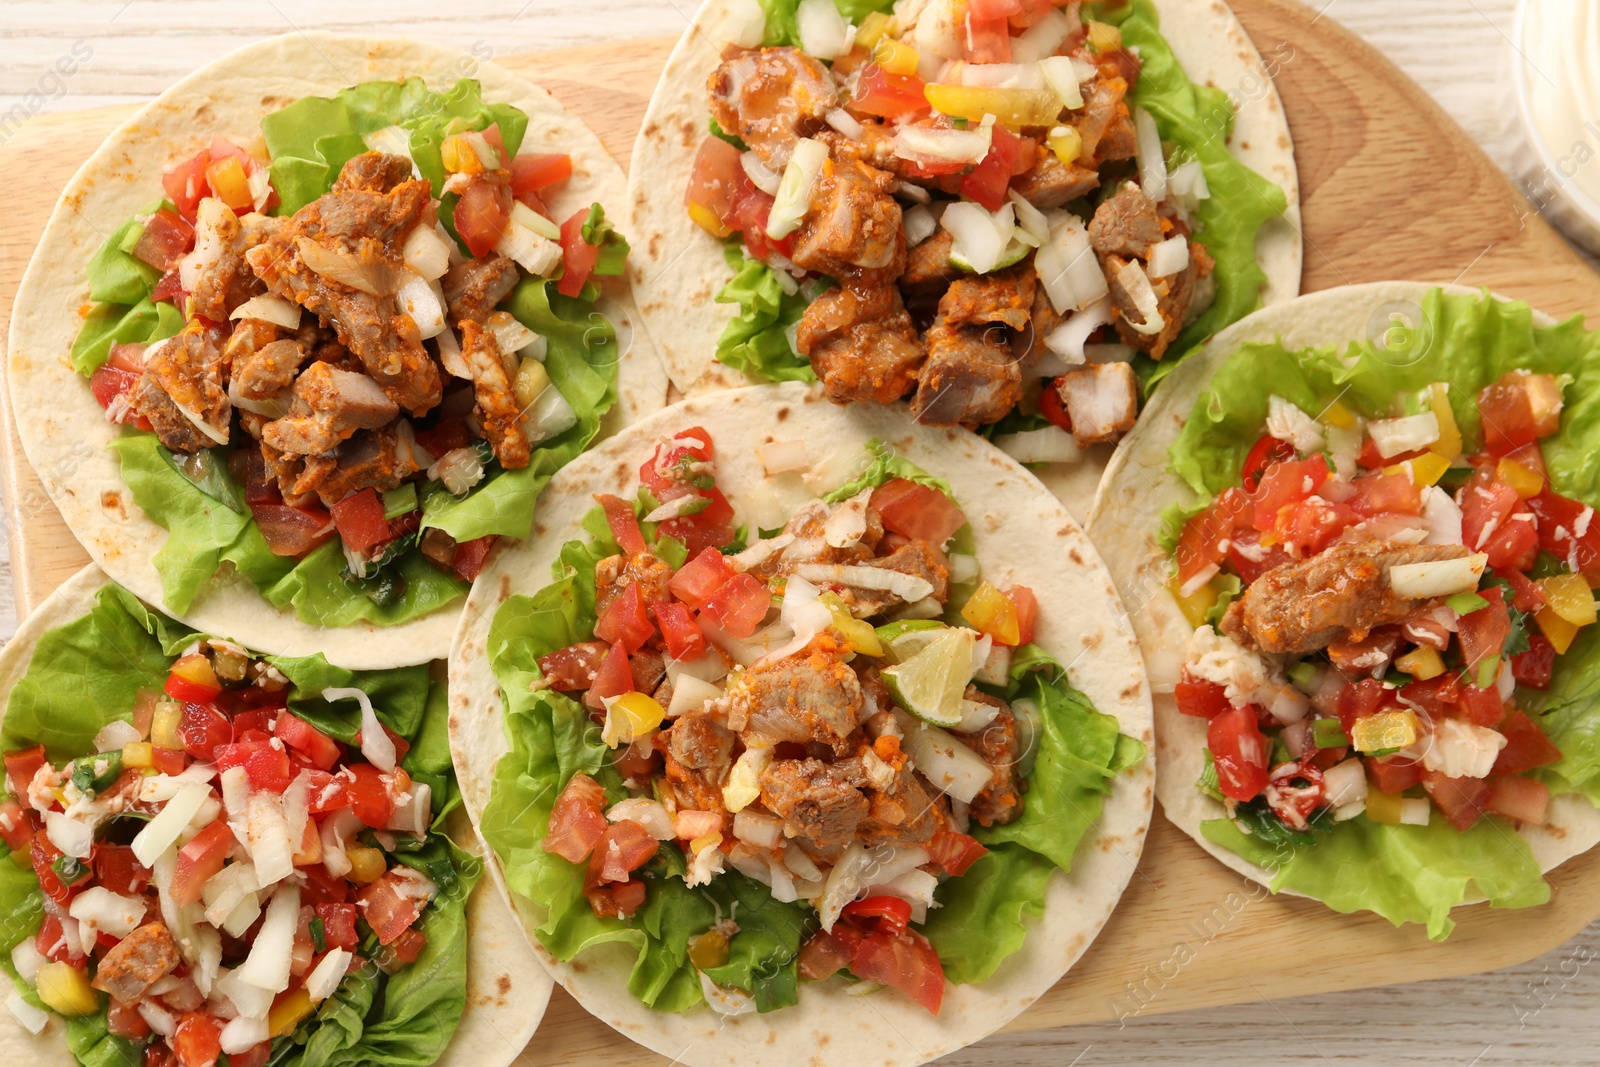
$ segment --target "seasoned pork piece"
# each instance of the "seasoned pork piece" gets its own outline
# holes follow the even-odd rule
[[[1027,326],[1037,287],[1037,278],[1031,257],[1016,266],[984,275],[961,273],[953,280],[938,304],[939,321],[950,327],[1001,324],[1020,331]]]
[[[761,803],[784,821],[785,835],[803,839],[822,849],[846,846],[854,840],[857,830],[870,814],[870,802],[860,787],[865,784],[855,760],[830,765],[817,759],[786,760],[772,762],[761,774]]]
[[[971,428],[997,421],[1014,407],[1022,393],[1021,375],[1007,330],[999,325],[962,327],[951,327],[936,320],[924,335],[928,355],[918,374],[918,388],[910,406],[915,420],[928,425],[961,425]]]
[[[629,663],[636,692],[651,693],[666,675],[664,656],[659,652],[649,647],[642,647],[629,655]]]
[[[1012,337],[1012,350],[1019,364],[1024,382],[1040,377],[1034,368],[1050,352],[1045,342],[1064,320],[1054,307],[1043,284],[1038,284],[1035,289],[1035,295],[1027,329],[1015,332]]]
[[[1085,95],[1085,104],[1075,125],[1082,139],[1080,159],[1083,166],[1097,171],[1104,162],[1134,158],[1136,150],[1136,134],[1125,98],[1128,91],[1127,81],[1119,77],[1098,77]]]
[[[940,796],[926,788],[915,774],[906,770],[898,770],[889,789],[868,791],[869,815],[860,828],[861,843],[869,847],[882,844],[904,847],[925,843],[947,823],[947,814]]]
[[[1090,243],[1104,265],[1110,256],[1147,259],[1152,247],[1166,238],[1155,203],[1136,185],[1129,182],[1097,208],[1088,228]]]
[[[338,188],[299,210],[288,223],[246,254],[247,261],[272,293],[298,303],[335,327],[339,340],[359,358],[365,370],[399,408],[419,416],[438,404],[442,390],[438,367],[422,345],[416,323],[398,307],[394,293],[403,266],[402,251],[405,235],[423,220],[431,200],[428,182],[408,180],[383,193],[357,188]],[[346,169],[370,166],[357,157],[346,164]]]
[[[531,446],[523,425],[523,415],[494,335],[477,322],[468,320],[461,324],[461,347],[463,359],[472,376],[479,420],[501,466],[506,469],[525,468],[531,459]]]
[[[782,548],[748,568],[748,572],[766,581],[774,577],[791,575],[797,567],[809,563],[838,564],[859,564],[870,559],[884,532],[880,515],[869,507],[866,514],[866,527],[862,535],[855,543],[836,547],[827,543],[826,532],[828,518],[848,502],[830,505],[820,500],[813,500],[800,508],[791,518],[780,535],[791,539]]]
[[[133,409],[150,420],[161,442],[172,451],[192,452],[229,441],[231,427],[231,407],[224,382],[225,364],[217,330],[206,328],[199,320],[193,320],[172,339],[149,347],[143,375],[133,391],[131,402]]]
[[[1462,558],[1470,554],[1464,545],[1410,545],[1382,541],[1358,543],[1336,542],[1314,557],[1282,564],[1248,585],[1242,598],[1231,605],[1222,622],[1222,631],[1246,647],[1271,652],[1302,653],[1324,648],[1336,640],[1361,640],[1377,626],[1400,623],[1423,607],[1426,602],[1399,596],[1389,588],[1389,567]]]
[[[931,597],[943,605],[948,597],[948,566],[942,554],[926,541],[917,539],[900,544],[887,554],[852,564],[868,570],[891,571],[920,579],[923,592],[907,598],[901,591],[876,588],[871,583],[829,564],[803,564],[792,568],[802,577],[835,592],[856,618],[870,618],[913,601]]]
[[[1011,189],[1042,211],[1058,208],[1070,201],[1084,197],[1099,187],[1100,177],[1097,171],[1080,166],[1076,163],[1064,164],[1045,144],[1035,146],[1035,166],[1011,182]]]
[[[687,767],[677,761],[667,750],[668,739],[664,733],[657,733],[655,740],[655,748],[663,754],[663,772],[673,800],[679,810],[703,811],[720,813],[724,819],[720,832],[729,833],[731,829],[731,818],[723,801],[721,783],[710,781],[704,773]]]
[[[1114,323],[1121,341],[1160,360],[1185,325],[1203,262],[1192,254],[1198,246],[1191,245],[1191,261],[1185,269],[1167,277],[1149,278],[1147,265],[1113,255],[1106,258],[1104,264],[1112,303],[1117,313]],[[1139,307],[1122,273],[1131,263],[1144,271],[1156,300],[1157,312],[1162,318],[1162,329],[1152,334],[1133,328],[1134,321],[1145,326],[1145,315]],[[1135,285],[1138,276],[1130,275]]]
[[[971,816],[985,827],[1009,823],[1021,814],[1023,803],[1021,792],[1025,785],[1018,772],[1018,765],[1023,755],[1021,735],[1017,722],[1008,705],[1002,700],[983,693],[974,686],[969,686],[965,694],[966,699],[998,707],[999,712],[989,724],[977,733],[959,736],[994,770],[988,786],[973,799],[969,809]]]
[[[382,492],[395,488],[422,469],[409,424],[403,419],[376,429],[358,431],[342,443],[331,453],[310,457],[293,485],[297,494],[315,491],[324,504],[331,505],[351,494],[370,487]]]
[[[897,283],[906,299],[920,304],[936,302],[955,279],[962,276],[962,272],[949,263],[954,238],[952,233],[941,226],[932,235],[908,250],[906,267]]]
[[[895,153],[894,146],[894,129],[882,122],[863,119],[861,136],[847,136],[828,127],[813,135],[828,146],[833,159],[852,159],[877,169],[900,175],[907,161]]]
[[[672,721],[668,730],[664,731],[670,755],[687,769],[712,772],[713,779],[721,780],[730,766],[735,735],[724,723],[720,711],[707,707],[689,711]]]
[[[1135,424],[1138,406],[1138,381],[1131,364],[1123,362],[1090,364],[1070,370],[1052,387],[1058,388],[1076,442],[1081,448],[1116,440]]]
[[[648,552],[629,556],[618,554],[601,559],[595,564],[596,617],[602,617],[615,601],[631,585],[640,584],[643,599],[647,607],[661,600],[669,599],[668,583],[673,574],[670,565],[653,554]]]
[[[194,289],[192,293],[194,313],[216,322],[227,322],[234,309],[266,290],[245,259],[245,254],[282,225],[282,220],[252,213],[242,220],[218,198],[206,197],[197,208],[195,250],[190,254],[194,269]]]
[[[366,192],[387,194],[413,178],[413,162],[405,156],[370,151],[354,157],[345,164],[331,189],[335,192]]]
[[[796,141],[825,128],[825,115],[838,106],[838,89],[829,71],[817,60],[794,47],[747,49],[730,46],[724,53],[722,62],[709,78],[707,87],[711,113],[723,130],[739,137],[768,167],[780,172],[786,166]]]
[[[441,281],[452,323],[459,329],[462,323],[468,321],[482,324],[501,302],[509,296],[519,280],[519,273],[515,262],[507,257],[497,255],[487,259],[466,259],[450,268]]]
[[[858,725],[864,705],[858,677],[843,660],[844,648],[826,634],[819,636],[798,653],[773,663],[756,666],[742,672],[729,690],[729,726],[741,734],[747,745],[770,745],[782,742],[820,742],[842,755],[849,747],[846,740]]]
[[[360,429],[375,429],[391,421],[398,414],[396,406],[370,377],[332,367],[329,363],[313,362],[295,381],[290,414],[267,425],[262,432],[264,441],[280,451],[311,455],[329,451]]]
[[[231,381],[239,394],[249,400],[266,400],[277,396],[292,385],[307,354],[303,346],[291,337],[270,342],[255,350],[235,356],[231,366]]]
[[[791,260],[799,266],[844,281],[859,280],[866,285],[889,282],[901,274],[907,261],[901,208],[888,192],[893,183],[892,175],[852,160],[826,161],[811,190],[811,207],[796,232]]]
[[[153,984],[172,972],[182,961],[177,943],[164,922],[154,921],[136,928],[107,952],[101,961],[92,984],[94,988],[107,992],[114,1001],[124,1005],[136,1003]]]
[[[828,398],[837,404],[857,401],[894,402],[915,387],[917,369],[924,356],[921,341],[894,285],[886,284],[869,289],[838,286],[822,294],[806,308],[796,331],[796,348],[807,358],[822,381]]]

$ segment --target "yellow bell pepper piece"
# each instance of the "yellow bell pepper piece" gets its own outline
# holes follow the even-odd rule
[[[202,654],[196,653],[179,658],[173,665],[170,673],[194,685],[215,689],[220,688],[220,684],[209,660]]]
[[[1435,453],[1430,452],[1413,459],[1384,468],[1384,473],[1389,474],[1404,473],[1410,477],[1414,485],[1423,486],[1435,485],[1449,468],[1449,461]]]
[[[857,30],[854,43],[859,46],[871,49],[887,36],[892,24],[892,17],[886,13],[874,11],[865,16]]]
[[[1213,609],[1221,593],[1216,587],[1214,582],[1209,582],[1187,597],[1182,594],[1182,583],[1175,575],[1169,584],[1169,589],[1183,615],[1190,626],[1198,628],[1205,622],[1206,615]]]
[[[1400,824],[1402,796],[1398,794],[1388,794],[1369,788],[1366,799],[1365,815],[1373,822],[1395,825]]]
[[[898,75],[911,75],[917,72],[921,58],[916,49],[891,37],[881,36],[872,47],[872,59],[887,72]],[[861,44],[858,33],[857,42]]]
[[[637,691],[631,691],[618,697],[608,706],[601,739],[609,746],[615,748],[622,744],[628,744],[659,726],[665,717],[665,711],[660,704],[648,695]]]
[[[351,864],[350,879],[362,885],[374,883],[383,876],[387,868],[385,857],[381,850],[354,844],[346,847],[346,856]]]
[[[729,938],[719,927],[713,927],[702,934],[690,939],[688,946],[688,957],[697,969],[705,970],[722,966],[727,963],[729,956]]]
[[[250,190],[248,177],[238,157],[231,155],[208,164],[205,170],[207,181],[213,194],[231,209],[238,211],[253,207],[254,197]]]
[[[148,742],[132,742],[124,745],[122,751],[122,763],[125,768],[140,769],[151,767],[153,763],[153,745]]]
[[[1372,714],[1356,721],[1351,730],[1351,740],[1353,747],[1362,752],[1371,752],[1405,747],[1415,741],[1418,735],[1418,723],[1415,713],[1408,708]]]
[[[1439,427],[1439,438],[1428,447],[1429,451],[1441,456],[1447,461],[1452,461],[1462,453],[1463,440],[1448,399],[1448,388],[1444,383],[1436,382],[1430,386],[1429,399],[1430,409],[1435,416]]]
[[[1540,579],[1539,584],[1545,593],[1547,608],[1561,618],[1578,628],[1596,622],[1597,614],[1593,592],[1582,576],[1573,574],[1563,574]]]
[[[699,837],[690,841],[689,846],[691,854],[697,855],[707,848],[713,848],[719,846],[724,839],[718,831]]]
[[[1538,495],[1543,488],[1544,480],[1539,472],[1515,460],[1503,458],[1497,462],[1496,473],[1497,479],[1515,490],[1519,498],[1526,499]]]
[[[1058,126],[1050,129],[1047,140],[1048,146],[1063,164],[1072,164],[1082,155],[1082,138],[1080,132],[1073,126]]]
[[[705,206],[697,203],[691,203],[688,207],[688,212],[692,221],[713,236],[720,239],[728,236],[733,232],[715,213]]]
[[[1422,644],[1396,660],[1395,665],[1401,670],[1419,680],[1426,681],[1441,675],[1445,671],[1445,666],[1437,650]]]
[[[1020,628],[1015,606],[1011,599],[988,581],[982,581],[961,611],[961,617],[982,633],[989,635],[1000,645],[1016,646],[1020,639]]]
[[[100,1006],[99,998],[85,974],[65,962],[47,962],[40,967],[35,977],[35,985],[39,998],[47,1007],[63,1016],[71,1017],[87,1015],[98,1011]]]
[[[985,115],[993,115],[998,123],[1013,128],[1054,125],[1062,110],[1061,101],[1052,90],[1043,90],[963,86],[934,83],[925,86],[925,97],[933,108],[947,115],[964,118],[973,123],[981,122]]]
[[[443,165],[448,172],[473,174],[482,172],[484,168],[482,159],[473,144],[461,133],[446,138],[440,147]]]
[[[163,699],[156,706],[153,713],[150,739],[153,746],[166,749],[180,750],[185,748],[178,729],[181,723],[182,708],[177,702]]]
[[[1557,614],[1548,606],[1536,612],[1535,619],[1541,631],[1550,642],[1558,654],[1563,654],[1568,650],[1575,639],[1580,627],[1566,620]]]
[[[269,1032],[272,1037],[286,1037],[293,1033],[300,1023],[312,1013],[313,1006],[309,993],[302,987],[285,992],[277,997],[269,1010],[268,1019]]]
[[[855,619],[841,599],[833,592],[823,592],[819,600],[828,607],[833,619],[833,627],[842,634],[855,652],[872,657],[882,657],[885,653],[883,645],[874,628],[864,620]]]
[[[1339,402],[1334,400],[1323,412],[1320,420],[1327,425],[1343,429],[1353,429],[1357,424],[1356,415]]]
[[[1110,24],[1091,20],[1087,22],[1089,42],[1096,51],[1103,54],[1121,49],[1123,44],[1122,36],[1119,28]]]

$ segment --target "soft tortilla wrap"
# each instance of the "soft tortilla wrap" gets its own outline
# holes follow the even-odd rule
[[[594,201],[621,207],[625,191],[623,173],[591,131],[542,90],[490,62],[443,47],[411,40],[341,37],[324,33],[294,33],[244,47],[183,79],[129,119],[85,162],[63,192],[18,290],[9,341],[8,380],[17,431],[26,454],[75,536],[113,579],[162,609],[161,583],[152,561],[168,535],[133,502],[110,444],[120,429],[109,422],[66,356],[81,323],[78,308],[88,300],[83,268],[108,234],[159,196],[162,166],[179,161],[222,132],[247,145],[258,138],[261,115],[307,96],[326,96],[363,81],[421,76],[433,88],[447,87],[465,76],[480,80],[486,100],[514,104],[530,116],[524,145],[530,150],[571,153],[574,176],[550,192],[549,206],[563,217]],[[261,651],[292,656],[321,652],[331,661],[353,669],[377,669],[444,658],[460,605],[389,628],[366,622],[336,630],[320,628],[268,603],[247,579],[225,566],[179,619],[201,631],[224,632]],[[619,330],[619,401],[601,429],[605,434],[664,405],[666,380],[627,295],[607,310]]]
[[[1087,526],[1124,597],[1144,655],[1154,696],[1157,733],[1158,795],[1166,816],[1223,864],[1264,885],[1272,885],[1273,873],[1204,838],[1201,823],[1226,816],[1223,806],[1194,788],[1203,766],[1207,730],[1205,721],[1178,713],[1173,692],[1193,629],[1182,615],[1169,589],[1171,559],[1158,543],[1164,508],[1194,499],[1190,487],[1168,469],[1170,449],[1215,370],[1246,343],[1278,340],[1291,350],[1314,345],[1339,345],[1384,331],[1392,313],[1416,312],[1425,294],[1441,286],[1409,282],[1386,282],[1344,287],[1305,296],[1285,305],[1257,312],[1224,331],[1190,357],[1172,374],[1112,457]],[[1579,795],[1552,796],[1548,825],[1519,827],[1544,872],[1600,843],[1600,812]],[[1442,286],[1447,293],[1474,295],[1478,291],[1459,286]],[[1551,317],[1534,311],[1534,326],[1553,325]],[[1474,892],[1463,903],[1477,903],[1485,898]]]
[[[641,312],[673,383],[688,396],[750,383],[742,372],[713,358],[717,340],[738,311],[737,305],[715,303],[714,297],[732,275],[723,258],[723,246],[692,221],[682,203],[697,148],[707,134],[706,80],[721,59],[715,28],[728,16],[729,0],[706,0],[672,53],[651,101],[633,153],[627,204],[630,214],[625,232],[635,241],[629,269]],[[1258,52],[1236,17],[1222,0],[1157,0],[1163,34],[1194,84],[1224,88],[1235,99],[1235,121],[1229,148],[1237,159],[1286,191],[1288,211],[1264,225],[1257,243],[1257,260],[1268,278],[1260,296],[1263,307],[1291,299],[1299,294],[1302,257],[1298,179],[1289,132],[1281,101]],[[1086,515],[1112,447],[1099,445],[1076,463],[1039,466],[1040,477],[1077,516]]]
[[[515,916],[485,878],[479,882],[467,904],[469,943],[467,1007],[451,1043],[436,1067],[494,1067],[534,1061],[521,1055],[543,1015],[553,983],[535,963]],[[71,578],[29,615],[0,654],[0,720],[4,717],[6,699],[17,682],[27,673],[38,641],[45,632],[81,617],[93,608],[97,594],[111,581],[102,570],[92,564]],[[0,1053],[8,1062],[47,1065],[72,1065],[62,1018],[52,1014],[44,1032],[34,1036],[9,1011],[0,1013]],[[475,848],[473,835],[464,823],[451,828],[451,837],[464,847]],[[10,978],[0,975],[9,993]]]
[[[563,541],[583,536],[579,523],[599,492],[632,493],[641,460],[660,438],[691,426],[706,427],[716,443],[721,487],[739,511],[749,508],[752,493],[773,492],[791,510],[813,495],[796,477],[766,478],[753,450],[775,440],[804,440],[813,458],[840,457],[848,466],[875,436],[932,474],[948,480],[974,528],[983,574],[1003,586],[1016,581],[1033,587],[1042,607],[1036,641],[1067,665],[1072,684],[1119,721],[1121,732],[1148,743],[1151,738],[1150,699],[1133,633],[1098,555],[1072,517],[1015,462],[966,431],[915,426],[903,412],[882,408],[851,412],[826,402],[819,389],[790,383],[731,391],[681,402],[593,449],[560,472],[547,491],[533,537],[499,555],[487,566],[468,603],[451,655],[451,745],[468,811],[477,819],[487,803],[496,763],[508,749],[501,722],[501,689],[484,652],[491,622],[502,602],[546,586]],[[632,958],[624,946],[608,944],[563,964],[534,944],[556,979],[590,1011],[623,1034],[668,1057],[695,1065],[848,1062],[872,1067],[922,1063],[979,1040],[1022,1012],[1061,978],[1103,927],[1137,864],[1149,824],[1153,766],[1148,758],[1119,776],[1091,840],[1084,841],[1070,875],[1057,870],[1050,881],[1045,914],[1034,922],[1024,947],[981,985],[950,985],[938,1019],[902,996],[849,996],[841,979],[805,984],[798,1007],[725,1019],[702,1006],[680,1015],[649,1010],[625,988]],[[513,901],[530,933],[543,919],[538,903],[520,898]],[[869,1032],[870,1043],[840,1043],[839,1035]]]

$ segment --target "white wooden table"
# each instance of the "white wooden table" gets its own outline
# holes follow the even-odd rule
[[[1212,1011],[1142,1017],[1122,1027],[1106,1024],[996,1037],[945,1061],[965,1065],[1036,1063],[1098,1065],[1182,1062],[1196,1067],[1336,1063],[1467,1065],[1503,1062],[1600,1063],[1600,926],[1598,922],[1565,946],[1523,966],[1482,975],[1293,1000],[1271,1000]],[[0,0],[0,117],[17,104],[40,111],[142,101],[165,88],[178,76],[258,36],[304,28],[417,36],[460,47],[506,53],[616,38],[677,33],[698,0],[533,0],[490,3],[405,0],[256,0]],[[1508,112],[1504,88],[1513,0],[1323,0],[1323,17],[1336,18],[1372,42],[1429,91],[1502,167],[1508,158],[1502,128]],[[78,73],[62,84],[46,72],[80,40],[93,51]],[[9,569],[0,557],[0,638],[13,632]],[[1374,981],[1405,979],[1373,960]],[[1316,967],[1317,945],[1307,945],[1306,967]]]

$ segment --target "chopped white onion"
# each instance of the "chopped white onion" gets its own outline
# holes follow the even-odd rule
[[[1493,729],[1458,720],[1438,718],[1433,721],[1433,729],[1421,758],[1424,768],[1450,778],[1485,778],[1490,774],[1500,751],[1508,743],[1505,735]]]
[[[858,140],[863,136],[865,131],[862,124],[842,108],[837,108],[827,113],[824,117],[829,126],[852,140]]]
[[[918,771],[936,788],[963,802],[970,803],[993,779],[994,769],[972,749],[947,732],[906,715],[896,715],[904,734],[903,745],[912,757]]]
[[[1148,276],[1141,265],[1135,260],[1129,260],[1119,270],[1116,279],[1133,302],[1143,321],[1135,323],[1124,314],[1123,319],[1130,328],[1143,335],[1152,336],[1161,332],[1167,324],[1159,311],[1159,302]]]
[[[556,386],[552,383],[540,391],[533,404],[525,410],[526,431],[531,441],[538,442],[560,434],[578,422],[576,412]]]
[[[889,592],[908,603],[920,600],[932,593],[932,583],[923,577],[879,567],[809,563],[803,563],[795,571],[798,576],[809,581],[842,584],[853,588]]]
[[[710,37],[719,43],[734,44],[744,48],[757,48],[763,43],[766,30],[766,18],[764,10],[758,0],[726,0],[721,6],[721,14],[709,28]]]
[[[987,155],[992,144],[993,116],[986,116],[978,127],[964,130],[906,125],[899,128],[892,141],[893,152],[898,157],[916,162],[927,163],[939,162],[977,164]]]
[[[1046,60],[1057,53],[1072,31],[1074,25],[1059,8],[1050,8],[1044,16],[1022,33],[1012,38],[1010,44],[1012,61],[1019,64]]]
[[[1426,798],[1403,798],[1400,802],[1399,822],[1403,825],[1412,825],[1425,826],[1429,823],[1431,812],[1431,801]]]
[[[368,149],[386,154],[402,156],[410,160],[410,131],[398,125],[389,125],[365,135],[361,138]]]
[[[708,703],[721,697],[725,691],[712,683],[683,673],[673,685],[672,693],[667,712],[670,717],[675,717],[704,706]]]
[[[122,720],[112,720],[102,727],[94,739],[96,753],[103,753],[122,749],[124,745],[142,740],[139,730],[130,723]]]
[[[1368,424],[1368,431],[1380,456],[1385,459],[1410,451],[1419,450],[1438,441],[1440,437],[1440,429],[1437,417],[1431,411],[1415,415],[1373,421]]]
[[[1113,311],[1109,297],[1105,297],[1069,315],[1057,328],[1044,338],[1046,348],[1060,357],[1070,366],[1082,365],[1086,360],[1086,341],[1096,330],[1112,321]]]
[[[740,157],[741,168],[758,189],[770,196],[776,196],[781,182],[781,176],[766,165],[754,151],[744,151]]]
[[[211,795],[211,789],[203,784],[191,783],[183,786],[132,840],[131,847],[136,857],[145,867],[152,867],[157,859],[176,843],[192,818]]]
[[[441,364],[446,372],[457,378],[471,379],[472,373],[465,361],[454,330],[446,328],[435,337]]]
[[[38,970],[47,960],[37,947],[37,938],[27,936],[12,949],[11,956],[13,967],[24,981],[32,983]]]
[[[241,981],[275,993],[288,987],[290,975],[290,961],[299,920],[300,887],[291,881],[279,885],[270,902],[255,941],[245,961],[238,969]]]
[[[802,50],[819,59],[832,60],[850,51],[855,41],[855,28],[839,11],[832,0],[801,0],[795,15]]]
[[[1177,234],[1154,245],[1149,251],[1149,276],[1156,278],[1166,277],[1177,274],[1187,269],[1189,264],[1189,240],[1181,234]]]
[[[1361,758],[1349,758],[1324,771],[1324,785],[1329,802],[1336,807],[1364,801],[1367,795],[1367,782]]]
[[[914,247],[933,235],[939,224],[932,212],[926,205],[918,204],[903,212],[903,223],[908,247]]]
[[[1044,81],[1056,94],[1066,109],[1075,110],[1082,108],[1084,104],[1078,73],[1070,57],[1051,54],[1037,62]]]
[[[548,277],[562,261],[562,249],[557,241],[541,234],[522,222],[515,215],[508,223],[505,233],[493,250],[512,259],[531,275],[538,277]]]
[[[1197,159],[1190,159],[1171,170],[1168,179],[1168,191],[1174,197],[1184,201],[1192,206],[1205,199],[1209,199],[1210,195],[1201,162]]]
[[[336,992],[352,961],[353,955],[348,949],[336,948],[328,952],[305,978],[304,986],[313,1004],[318,1004],[332,996]]]
[[[1289,443],[1301,454],[1310,454],[1322,451],[1326,443],[1325,434],[1322,427],[1310,415],[1288,400],[1274,394],[1269,396],[1267,427],[1268,433],[1273,437]]]
[[[956,73],[960,85],[972,87],[1007,88],[1036,90],[1045,88],[1045,80],[1038,66],[1032,63],[1009,62],[1005,63],[961,63]]]
[[[408,270],[404,281],[396,292],[396,300],[401,310],[411,317],[417,327],[420,338],[425,339],[440,336],[446,329],[444,301],[432,282],[421,275]]]
[[[303,235],[294,241],[305,265],[313,272],[326,279],[374,296],[382,297],[394,293],[399,282],[387,261],[371,259],[352,253],[329,248]]]
[[[916,869],[928,861],[928,852],[920,847],[897,848],[886,844],[869,848],[856,841],[851,843],[835,863],[828,875],[818,911],[823,929],[830,930],[844,908],[870,886],[891,881],[907,871]],[[791,854],[799,850],[791,848],[785,854]]]
[[[947,205],[939,224],[953,235],[951,257],[965,262],[975,273],[983,274],[995,269],[1004,255],[1014,229],[1012,205],[1008,203],[993,215],[976,202],[960,201]]]
[[[504,355],[519,355],[525,347],[535,342],[539,336],[525,326],[507,311],[496,311],[489,315],[485,323],[487,330],[495,339],[499,351]]]
[[[1158,204],[1167,198],[1167,168],[1159,131],[1153,117],[1145,109],[1134,107],[1133,113],[1136,135],[1136,153],[1140,177],[1140,186],[1145,195]]]
[[[1035,247],[1042,246],[1050,237],[1050,225],[1045,214],[1013,190],[1008,190],[1008,197],[1013,207],[1018,227],[1032,237]]]
[[[361,737],[360,748],[364,757],[382,772],[391,774],[396,766],[396,749],[393,741],[381,725],[369,696],[364,690],[352,687],[326,688],[322,693],[323,699],[330,702],[349,699],[357,700],[361,711]]]
[[[406,266],[417,275],[428,280],[435,280],[443,276],[448,269],[451,249],[435,227],[417,224],[408,234],[402,246],[402,257]]]
[[[301,321],[302,311],[300,306],[286,299],[268,294],[260,294],[239,305],[229,316],[230,320],[254,319],[267,322],[289,330],[297,329]]]
[[[248,847],[258,879],[263,887],[269,886],[294,875],[293,857],[301,842],[291,838],[282,804],[276,795],[265,792],[252,792],[247,803],[247,829]]]
[[[1063,212],[1061,219],[1052,225],[1050,239],[1043,244],[1036,255],[1035,264],[1039,279],[1057,312],[1064,315],[1100,301],[1109,294],[1109,286],[1090,245],[1085,224],[1076,216]]]
[[[1082,451],[1069,433],[1056,426],[1048,426],[1003,436],[994,439],[996,446],[1019,463],[1072,463],[1082,459]],[[1047,383],[1046,388],[1054,387]]]
[[[222,1052],[231,1056],[246,1052],[256,1045],[268,1040],[271,1036],[266,1018],[241,1015],[224,1024],[219,1037],[220,1048]]]
[[[205,197],[199,201],[196,211],[194,248],[179,261],[180,284],[185,291],[193,292],[197,286],[201,272],[213,267],[232,244],[221,233],[233,213],[221,200],[214,197]]]
[[[1398,596],[1415,599],[1443,597],[1476,590],[1487,561],[1487,554],[1480,553],[1454,559],[1410,564],[1396,564],[1389,567],[1388,576],[1391,590]]]
[[[49,1023],[49,1013],[34,1007],[23,998],[18,990],[12,988],[6,999],[6,1007],[17,1021],[29,1032],[36,1035],[41,1034]]]
[[[766,233],[770,239],[779,240],[787,236],[797,228],[809,209],[811,190],[828,157],[827,145],[813,138],[802,138],[796,142],[780,183],[769,217]],[[832,0],[814,0],[833,10]]]

